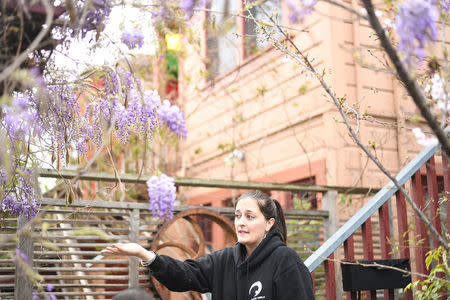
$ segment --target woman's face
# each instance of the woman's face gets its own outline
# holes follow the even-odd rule
[[[264,236],[270,229],[273,225],[275,220],[272,217],[270,220],[266,220],[259,207],[256,200],[249,198],[244,198],[237,203],[235,213],[235,226],[238,242],[245,245],[251,251],[257,247],[264,237]]]

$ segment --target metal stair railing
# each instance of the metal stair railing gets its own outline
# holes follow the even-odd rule
[[[345,259],[354,259],[353,235],[360,227],[362,231],[362,236],[364,259],[374,259],[371,223],[371,218],[377,211],[379,212],[381,248],[383,259],[392,257],[392,250],[388,240],[392,238],[390,234],[388,201],[396,194],[397,201],[397,207],[399,238],[401,245],[400,255],[409,258],[408,229],[406,208],[404,196],[391,180],[353,216],[305,260],[305,264],[312,273],[320,264],[325,263],[326,281],[326,299],[336,299],[336,295],[342,293],[336,290],[334,258],[334,253],[340,246],[344,244]],[[411,179],[411,195],[413,200],[419,208],[432,210],[431,215],[434,219],[433,225],[440,234],[441,229],[439,216],[436,168],[434,156],[441,146],[429,146],[421,152],[405,167],[396,175],[396,179],[402,187]],[[448,159],[442,154],[442,170],[444,181],[444,189],[447,194],[450,189],[448,166]],[[427,165],[427,190],[432,205],[425,206],[421,167]],[[416,233],[425,238],[424,249],[429,245],[428,235],[422,221],[416,215]],[[424,263],[426,249],[416,252],[416,271],[427,273]],[[385,299],[394,299],[394,294],[392,290],[385,290]],[[376,291],[370,291],[369,299],[376,299]],[[347,299],[356,299],[356,293],[348,293]],[[413,299],[410,292],[404,295],[406,299]],[[449,217],[449,205],[447,205],[447,221]],[[448,198],[448,194],[444,195]]]

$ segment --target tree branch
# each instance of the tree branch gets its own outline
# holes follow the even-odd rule
[[[42,40],[47,34],[51,28],[51,24],[53,19],[54,12],[48,0],[42,0],[46,10],[46,19],[45,24],[42,29],[26,50],[21,53],[13,62],[0,73],[0,82],[4,81],[10,74],[14,71],[27,59],[29,54],[34,51]]]
[[[385,34],[385,32],[375,14],[373,5],[371,0],[362,0],[363,3],[367,11],[370,24],[375,31],[380,40],[382,46],[390,58],[398,74],[400,79],[404,84],[409,94],[432,130],[437,137],[447,157],[450,157],[450,143],[448,136],[440,126],[438,121],[435,115],[428,107],[426,103],[427,101],[423,92],[416,80],[409,75],[404,65],[398,56],[396,51]]]

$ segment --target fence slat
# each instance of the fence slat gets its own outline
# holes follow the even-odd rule
[[[354,260],[354,239],[352,234],[344,243],[344,256],[346,260]],[[352,292],[346,292],[346,298],[349,300],[356,300],[357,298],[356,292],[354,291],[350,291]]]
[[[442,164],[443,168],[444,188],[444,192],[445,190],[444,196],[448,199],[450,199],[450,180],[449,165],[449,161],[447,157],[443,152],[442,154]],[[450,206],[448,202],[448,200],[446,204],[447,220],[447,226],[450,226]]]
[[[363,245],[363,249],[364,259],[368,260],[372,260],[374,258],[373,249],[373,244],[372,227],[371,218],[367,218],[369,219],[361,226],[362,231]],[[368,298],[372,300],[376,300],[376,291],[375,291],[370,290]]]
[[[427,182],[428,192],[430,204],[430,216],[431,222],[434,227],[439,234],[442,234],[441,222],[439,201],[437,180],[435,159],[433,155],[430,159],[427,165],[426,164]],[[440,244],[436,236],[433,239],[433,246],[436,250]],[[436,274],[438,277],[444,279],[445,275],[442,271]],[[442,300],[446,298],[443,294],[440,298]]]
[[[335,267],[334,258],[334,254],[331,254],[325,262],[324,264],[325,266],[325,275],[326,281],[325,279],[326,287],[326,299],[329,300],[335,300],[337,295],[336,292]]]
[[[425,259],[426,253],[429,249],[429,241],[424,222],[422,222],[417,213],[415,213],[416,231],[416,272],[423,274],[428,274],[426,268],[425,263]],[[413,175],[411,180],[412,198],[415,203],[420,210],[425,213],[424,210],[425,206],[424,195],[422,185],[422,180],[420,170]]]
[[[439,234],[443,233],[442,232],[441,227],[441,223],[439,211],[439,207],[438,188],[437,183],[436,168],[434,156],[432,156],[429,161],[426,165],[427,181],[428,192],[430,204],[430,216],[431,222],[434,227]],[[433,244],[434,248],[439,248],[439,242],[436,236],[433,240]]]
[[[379,208],[379,215],[380,233],[381,253],[383,259],[392,259],[390,240],[391,242],[390,226],[389,219],[390,221],[389,206],[389,202],[386,202],[383,206]],[[384,290],[384,299],[394,300],[394,292],[393,288],[388,290]]]

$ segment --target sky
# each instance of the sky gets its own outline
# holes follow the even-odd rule
[[[59,48],[62,52],[55,53],[55,64],[59,67],[68,70],[80,70],[80,66],[105,65],[103,64],[112,65],[122,55],[137,55],[142,54],[147,55],[151,55],[155,53],[154,40],[154,32],[152,27],[151,18],[149,13],[137,8],[129,6],[115,6],[112,10],[99,43],[96,43],[92,36],[87,36],[83,39],[77,39],[72,42],[69,49],[63,51]],[[142,48],[130,51],[127,46],[120,42],[121,33],[125,30],[130,30],[136,28],[140,28],[145,36],[144,45]]]

